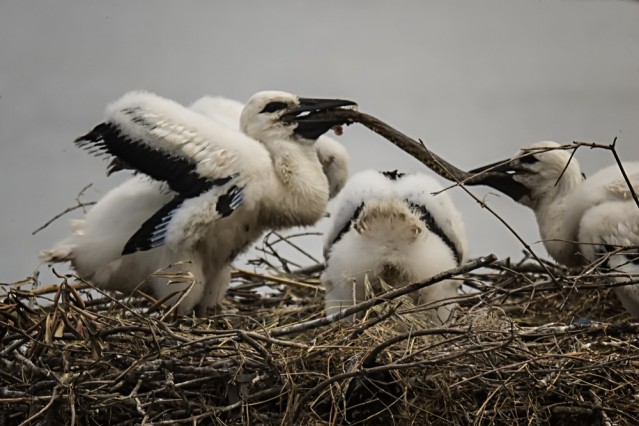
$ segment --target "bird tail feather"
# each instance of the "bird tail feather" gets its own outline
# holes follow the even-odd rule
[[[74,246],[67,244],[62,244],[54,247],[50,249],[41,251],[38,256],[41,261],[47,263],[59,263],[68,261],[72,261],[74,258]]]

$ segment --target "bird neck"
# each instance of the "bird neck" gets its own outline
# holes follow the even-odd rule
[[[539,227],[542,240],[549,254],[558,262],[567,266],[576,266],[582,263],[583,258],[579,253],[579,248],[576,244],[579,222],[567,214],[570,197],[582,180],[567,178],[561,180],[559,184],[541,198],[534,209]]]
[[[267,145],[267,149],[271,152],[276,180],[276,196],[270,198],[269,202],[273,204],[268,210],[276,213],[271,218],[271,227],[285,227],[295,225],[311,225],[321,218],[325,211],[329,191],[327,179],[323,171],[312,143],[304,143],[294,144],[290,142],[274,141]]]

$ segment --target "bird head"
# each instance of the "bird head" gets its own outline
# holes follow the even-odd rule
[[[477,182],[494,188],[534,210],[541,200],[554,198],[558,194],[563,194],[573,188],[583,180],[579,165],[576,159],[572,158],[571,154],[560,147],[556,142],[548,141],[542,141],[519,150],[512,158],[480,167],[469,172],[476,174],[486,172],[486,178]]]
[[[302,98],[286,92],[274,91],[257,92],[248,101],[242,112],[240,119],[240,127],[242,131],[252,138],[262,141],[273,139],[292,139],[314,143],[319,137],[333,127],[344,123],[343,119],[327,117],[324,113],[346,107],[352,108],[356,106],[355,102],[337,99],[322,99]]]

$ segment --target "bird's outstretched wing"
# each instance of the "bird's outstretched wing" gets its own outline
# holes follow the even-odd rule
[[[165,182],[176,195],[174,199],[159,210],[145,222],[126,245],[123,254],[157,247],[183,231],[174,227],[188,228],[191,234],[195,234],[213,220],[229,215],[242,204],[243,198],[242,192],[250,173],[259,175],[264,163],[269,164],[268,155],[263,146],[240,132],[218,124],[174,102],[146,92],[130,92],[106,108],[106,120],[75,141],[79,146],[99,156],[113,156],[128,167],[145,174],[156,180]],[[189,207],[184,213],[179,208],[189,201]],[[183,215],[188,215],[196,219],[191,221]],[[172,220],[181,215],[178,221]]]
[[[76,139],[77,145],[99,156],[109,154],[117,157],[128,166],[153,178],[167,183],[171,189],[185,197],[190,198],[198,195],[214,186],[220,186],[230,181],[239,168],[239,159],[233,147],[233,141],[244,136],[240,132],[235,132],[204,119],[199,115],[172,101],[147,92],[130,92],[106,108],[106,121],[97,126],[89,133]]]

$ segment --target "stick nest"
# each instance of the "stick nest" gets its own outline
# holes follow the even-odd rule
[[[475,290],[459,297],[456,318],[443,326],[424,325],[420,315],[424,307],[412,306],[409,297],[394,298],[371,308],[358,320],[316,325],[312,320],[323,317],[323,295],[316,275],[300,273],[286,277],[237,272],[222,310],[205,318],[175,316],[144,298],[100,293],[68,278],[54,288],[25,289],[19,284],[8,286],[0,307],[0,424],[373,424],[587,424],[616,425],[635,424],[639,416],[639,323],[630,321],[602,277],[592,274],[570,275],[569,271],[525,260],[515,265],[499,261],[487,269],[462,277]]]

